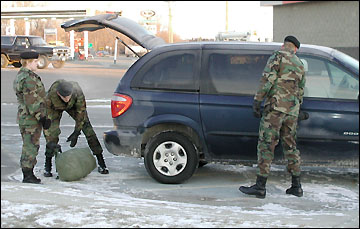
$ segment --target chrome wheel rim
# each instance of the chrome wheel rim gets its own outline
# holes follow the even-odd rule
[[[160,144],[155,150],[153,156],[153,162],[157,171],[158,171],[162,174],[168,176],[175,176],[179,174],[185,169],[187,162],[187,154],[184,148],[179,144],[175,142],[171,141],[167,141]]]

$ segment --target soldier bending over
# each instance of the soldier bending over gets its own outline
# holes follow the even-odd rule
[[[45,154],[46,158],[45,163],[45,168],[44,177],[52,177],[51,169],[52,163],[51,165],[53,155],[61,150],[58,144],[59,136],[61,132],[59,126],[63,111],[66,111],[75,121],[75,128],[72,134],[67,138],[67,142],[71,142],[69,147],[74,147],[76,144],[81,131],[82,130],[86,137],[89,146],[95,156],[96,156],[98,164],[98,172],[102,174],[108,174],[109,172],[106,167],[102,152],[103,150],[97,137],[91,125],[86,109],[85,97],[78,83],[73,81],[57,80],[52,84],[47,93],[46,100],[46,104],[48,116],[52,121],[50,128],[44,131],[46,142],[46,150]]]

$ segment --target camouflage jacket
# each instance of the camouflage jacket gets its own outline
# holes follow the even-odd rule
[[[46,94],[45,89],[40,77],[32,71],[24,67],[21,67],[13,83],[13,88],[16,94],[18,103],[18,107],[17,122],[21,125],[30,125],[37,124],[40,118],[41,117],[46,116],[45,99]]]
[[[57,80],[52,84],[47,93],[46,98],[46,106],[49,119],[53,120],[55,116],[58,117],[57,113],[65,111],[74,113],[75,125],[75,130],[80,131],[83,127],[86,115],[86,104],[85,97],[78,83],[73,81],[69,81],[73,86],[73,92],[70,101],[66,104],[58,95],[56,89],[58,85],[62,80]]]
[[[268,59],[267,64],[264,69],[259,88],[255,95],[254,99],[261,102],[265,97],[265,109],[276,110],[290,115],[297,116],[299,112],[303,99],[305,83],[306,82],[305,77],[304,66],[300,59],[295,54],[293,51],[284,50],[275,51],[272,56]]]

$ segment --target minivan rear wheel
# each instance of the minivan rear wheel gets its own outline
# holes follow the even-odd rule
[[[161,183],[172,184],[176,184],[181,183],[190,178],[195,171],[199,162],[195,147],[189,139],[180,133],[174,132],[163,132],[151,138],[146,146],[144,154],[144,161],[147,172],[156,180]]]

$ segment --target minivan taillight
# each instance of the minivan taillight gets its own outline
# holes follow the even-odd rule
[[[131,106],[132,102],[132,98],[126,95],[120,94],[115,93],[111,101],[111,108],[112,118],[114,118],[119,116],[122,114]]]

